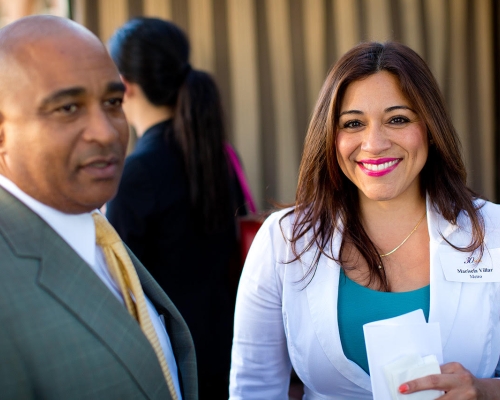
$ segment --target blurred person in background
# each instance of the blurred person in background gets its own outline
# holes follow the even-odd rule
[[[193,69],[189,62],[190,48],[188,40],[183,31],[171,22],[153,18],[135,18],[116,31],[109,43],[110,53],[118,68],[126,89],[123,106],[127,118],[139,137],[135,150],[127,159],[117,196],[107,205],[107,217],[124,240],[159,283],[169,294],[188,324],[195,344],[198,366],[200,399],[222,399],[228,397],[228,382],[234,303],[228,280],[228,266],[236,248],[235,214],[246,214],[242,191],[228,160],[226,141],[220,97],[215,83],[209,74]]]

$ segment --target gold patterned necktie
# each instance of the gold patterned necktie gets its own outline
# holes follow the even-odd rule
[[[92,216],[94,220],[96,232],[96,242],[102,249],[104,253],[108,269],[118,285],[123,296],[127,308],[129,312],[139,323],[140,327],[151,344],[157,356],[173,400],[178,400],[178,398],[166,360],[148,312],[144,294],[137,274],[130,258],[120,238],[117,233],[108,221],[99,212],[93,212]]]

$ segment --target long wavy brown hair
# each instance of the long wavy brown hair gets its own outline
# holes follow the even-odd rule
[[[340,108],[346,89],[352,83],[380,71],[386,71],[398,78],[402,92],[411,103],[419,116],[426,124],[430,146],[427,161],[420,175],[422,195],[427,194],[432,204],[449,223],[457,224],[458,215],[462,212],[471,220],[472,238],[468,247],[458,247],[449,242],[452,247],[465,252],[472,252],[479,248],[482,254],[484,238],[484,221],[474,200],[478,196],[466,186],[466,171],[461,154],[461,145],[446,108],[436,81],[428,67],[421,57],[407,46],[394,42],[379,43],[378,42],[361,43],[349,51],[332,67],[321,90],[306,136],[300,170],[295,206],[284,218],[294,213],[296,217],[290,240],[294,257],[290,262],[301,259],[302,255],[316,246],[316,255],[304,278],[312,279],[321,255],[334,259],[344,267],[342,260],[347,243],[353,244],[368,263],[370,272],[370,282],[376,282],[380,290],[391,291],[383,269],[378,268],[383,262],[374,244],[367,234],[360,219],[358,189],[342,172],[338,164],[336,147]],[[337,260],[327,250],[335,233],[342,234],[342,242]],[[297,244],[308,232],[306,244],[299,250]]]

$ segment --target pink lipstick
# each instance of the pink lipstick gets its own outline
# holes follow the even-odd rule
[[[363,172],[369,176],[376,177],[384,176],[394,170],[398,165],[402,159],[398,158],[381,158],[379,159],[371,159],[361,160],[357,162],[358,165]]]

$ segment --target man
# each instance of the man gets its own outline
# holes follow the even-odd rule
[[[136,258],[124,252],[130,266],[126,280],[134,274],[140,292],[123,289],[115,272],[109,270],[111,263],[104,245],[96,246],[97,217],[90,214],[115,195],[121,175],[128,135],[128,127],[121,108],[124,89],[116,69],[101,42],[86,29],[69,20],[47,16],[36,16],[22,19],[0,30],[0,398],[5,399],[197,399],[195,351],[188,329],[177,310]],[[154,334],[143,329],[144,312]],[[140,297],[146,306],[140,310]],[[129,313],[129,302],[136,311]]]

